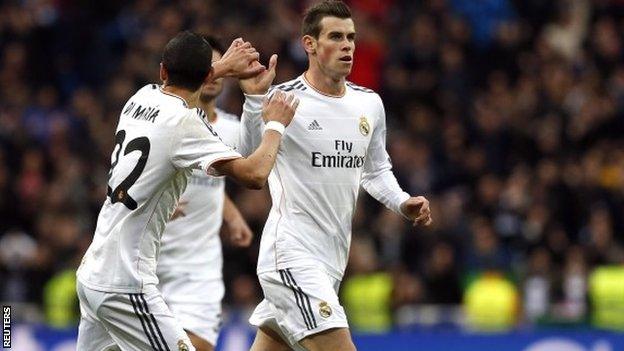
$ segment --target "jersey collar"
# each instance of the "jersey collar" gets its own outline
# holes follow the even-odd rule
[[[161,85],[159,88],[160,92],[166,95],[168,95],[176,98],[181,100],[184,106],[184,107],[188,108],[188,105],[186,101],[181,97],[177,95],[163,90]]]
[[[313,90],[319,94],[325,96],[325,97],[336,98],[341,98],[345,97],[347,92],[347,88],[345,84],[345,90],[343,94],[341,95],[333,95],[325,93],[321,91],[316,88],[309,82],[305,76],[305,71],[301,76],[304,83]]]

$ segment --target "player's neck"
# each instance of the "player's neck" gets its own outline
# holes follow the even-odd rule
[[[327,75],[318,67],[310,66],[308,70],[304,73],[304,77],[309,84],[316,90],[324,94],[336,97],[340,97],[344,96],[346,90],[345,83],[345,77],[335,78]]]
[[[211,99],[207,101],[203,101],[200,97],[198,105],[205,113],[209,121],[209,122],[213,123],[216,121],[217,117],[215,109],[216,109],[216,99]]]
[[[163,84],[162,90],[166,92],[177,96],[181,98],[186,102],[187,106],[194,106],[198,100],[199,91],[195,92],[179,87],[171,85]]]

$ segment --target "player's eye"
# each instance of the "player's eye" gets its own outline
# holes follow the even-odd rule
[[[340,40],[342,38],[342,34],[338,33],[331,33],[330,35],[330,39],[335,40]]]
[[[350,41],[354,41],[356,37],[356,34],[354,33],[349,34],[347,35],[347,39]]]

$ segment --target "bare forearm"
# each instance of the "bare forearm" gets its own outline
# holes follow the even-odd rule
[[[272,168],[273,168],[281,139],[280,133],[272,130],[267,130],[264,134],[261,142],[259,146],[249,157],[237,159],[222,163],[216,166],[218,171],[232,177],[247,186],[252,188],[259,189],[263,187],[266,182]]]
[[[230,223],[242,217],[239,210],[238,209],[231,199],[226,193],[224,197],[223,216],[223,221],[227,223]]]
[[[222,78],[228,76],[229,70],[228,72],[228,67],[220,60],[218,61],[217,61],[212,64],[213,72],[213,79],[217,79]]]
[[[266,130],[259,146],[254,153],[251,154],[247,159],[250,168],[255,171],[256,177],[262,179],[262,183],[265,183],[275,163],[281,139],[281,134],[273,130]]]

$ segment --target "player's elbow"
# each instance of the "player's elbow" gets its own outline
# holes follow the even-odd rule
[[[259,172],[253,172],[248,178],[245,183],[246,186],[251,189],[258,190],[262,189],[266,184],[268,176]]]

